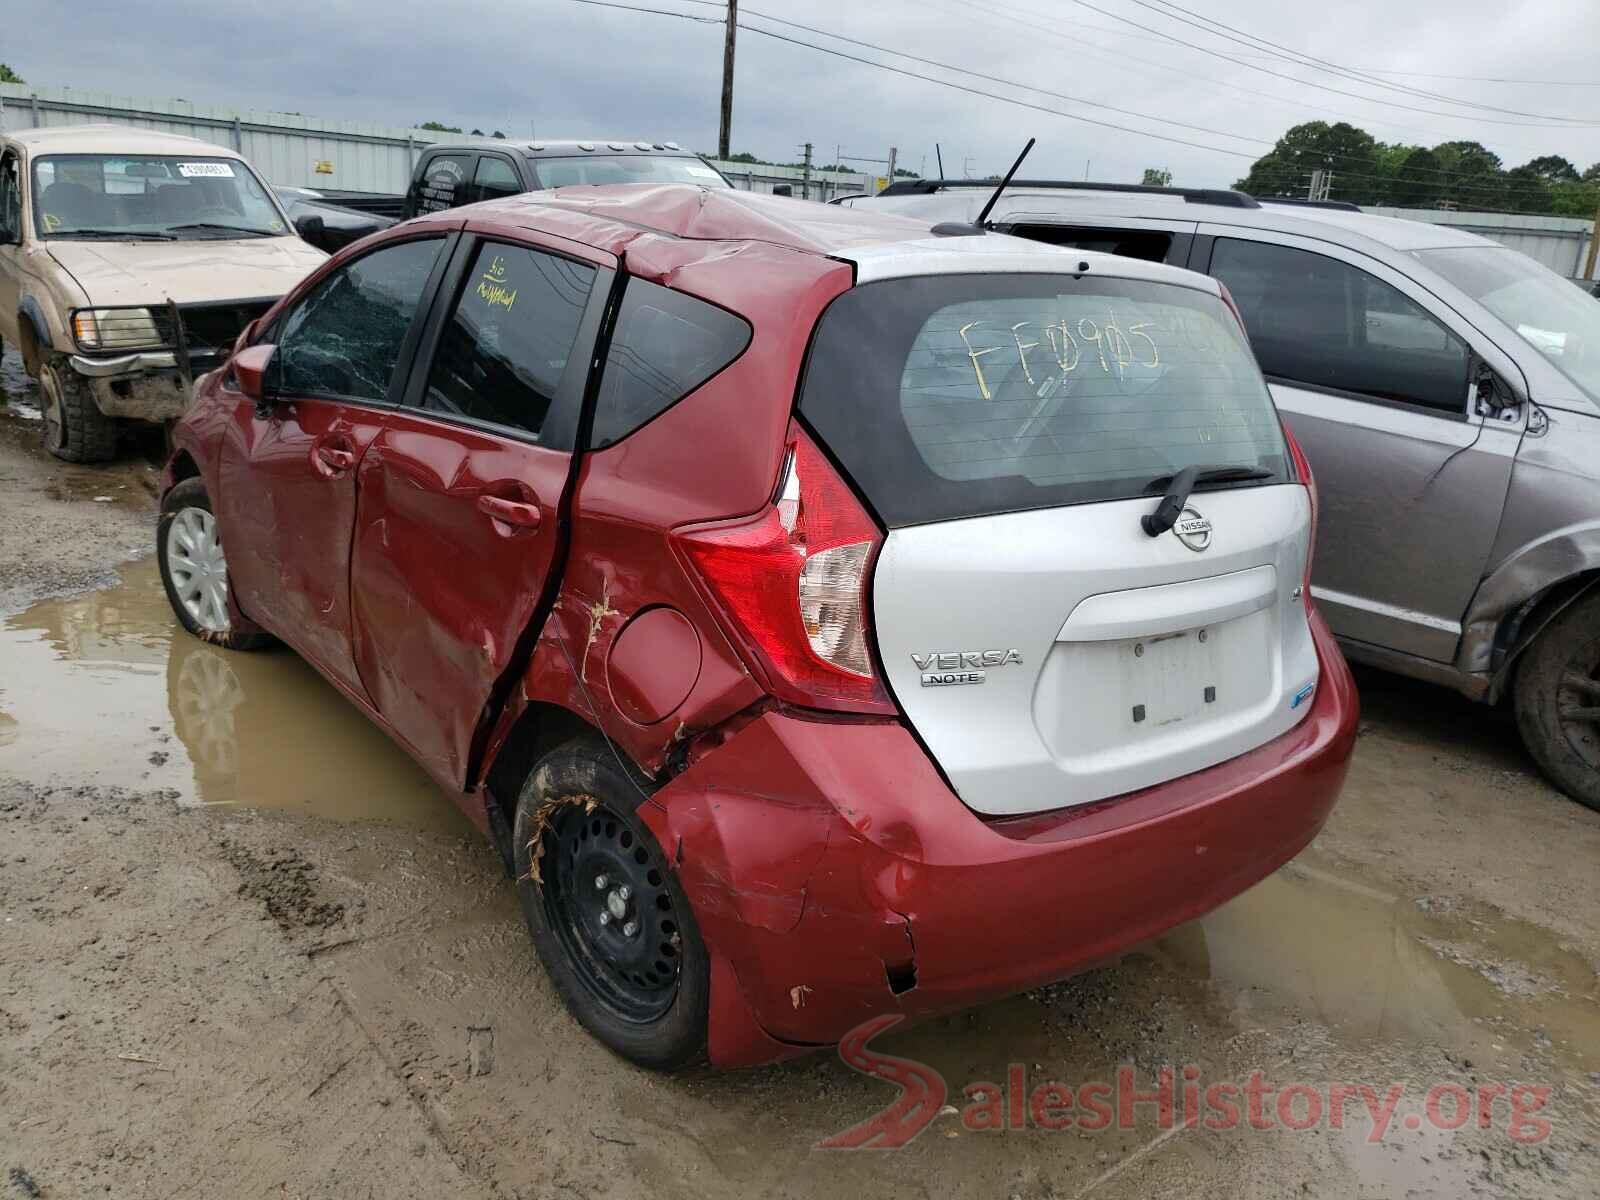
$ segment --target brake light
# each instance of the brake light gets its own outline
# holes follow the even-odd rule
[[[1303,596],[1308,613],[1312,605],[1311,584],[1312,561],[1314,555],[1319,513],[1319,498],[1312,470],[1308,460],[1287,424],[1280,419],[1283,431],[1298,481],[1307,489],[1310,513],[1310,525],[1303,583]]]
[[[777,699],[809,707],[891,715],[896,711],[874,669],[869,646],[868,581],[882,538],[876,525],[803,430],[792,426],[777,498],[754,518],[674,531],[673,541],[707,593],[751,665]]]

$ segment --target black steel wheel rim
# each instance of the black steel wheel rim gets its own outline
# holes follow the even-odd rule
[[[1600,641],[1591,641],[1580,649],[1565,666],[1557,686],[1556,707],[1562,731],[1573,750],[1591,769],[1600,769],[1600,680],[1596,676],[1600,669]]]
[[[659,1019],[671,1008],[677,993],[681,941],[679,918],[666,884],[666,869],[653,843],[647,843],[603,805],[590,810],[577,803],[559,809],[543,832],[542,893],[546,916],[587,990],[608,1009],[625,1020],[644,1024]]]

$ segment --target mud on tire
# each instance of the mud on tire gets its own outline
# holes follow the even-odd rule
[[[40,366],[39,381],[44,418],[44,445],[51,454],[65,461],[83,463],[107,461],[115,456],[117,437],[116,421],[102,414],[95,400],[91,384],[72,369],[64,356],[52,354],[45,357]]]
[[[706,1044],[710,962],[689,905],[664,852],[636,811],[648,793],[648,781],[620,765],[612,749],[597,739],[582,736],[555,749],[534,764],[520,792],[514,821],[513,844],[519,895],[535,948],[559,994],[574,1017],[606,1046],[640,1066],[658,1070],[677,1070],[701,1060]]]
[[[1519,729],[1526,748],[1549,779],[1572,799],[1600,810],[1600,719],[1590,720],[1589,713],[1600,718],[1600,595],[1592,594],[1570,606],[1546,627],[1519,663],[1514,690],[1514,705]]]
[[[180,597],[172,574],[169,531],[174,520],[186,509],[199,509],[212,515],[212,507],[202,479],[192,478],[180,482],[169,491],[163,500],[157,526],[157,559],[164,590],[178,620],[187,632],[201,639],[226,649],[246,651],[258,649],[272,644],[273,638],[254,624],[237,616],[231,617],[229,627],[221,631],[203,628]]]

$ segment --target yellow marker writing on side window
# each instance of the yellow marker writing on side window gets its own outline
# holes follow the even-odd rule
[[[508,276],[503,257],[497,254],[481,277],[475,293],[489,306],[498,306],[510,310],[513,306],[517,297],[517,289],[507,286]]]
[[[47,232],[54,232],[60,227],[61,221],[59,217],[49,213],[44,213],[43,216],[44,225]]]

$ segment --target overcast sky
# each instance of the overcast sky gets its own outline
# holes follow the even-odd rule
[[[1600,4],[1588,0],[1349,0],[1312,4],[1267,0],[1177,0],[1185,9],[1346,68],[1588,83],[1584,88],[1384,74],[1383,81],[1488,107],[1482,110],[1290,65],[1160,14],[1158,0],[741,0],[741,21],[845,53],[1128,128],[1111,129],[898,75],[742,29],[738,37],[733,148],[788,162],[809,139],[822,163],[835,153],[881,158],[896,144],[902,166],[932,175],[938,141],[947,174],[1000,172],[1029,135],[1040,139],[1026,173],[1111,180],[1137,180],[1144,166],[1169,167],[1180,185],[1228,185],[1287,128],[1306,119],[1351,120],[1384,141],[1480,140],[1513,166],[1541,154],[1560,153],[1582,168],[1600,159]],[[180,0],[73,0],[9,0],[1,57],[32,83],[410,126],[428,119],[522,136],[645,136],[715,150],[723,26],[555,0],[404,5],[388,0]],[[1013,86],[965,76],[761,18],[757,12],[1012,82]],[[702,0],[616,0],[717,19],[720,7]],[[1127,20],[1227,55],[1231,62],[1135,28]],[[1591,127],[1560,126],[1549,117],[1588,119]],[[1083,100],[1145,115],[1128,117]]]

